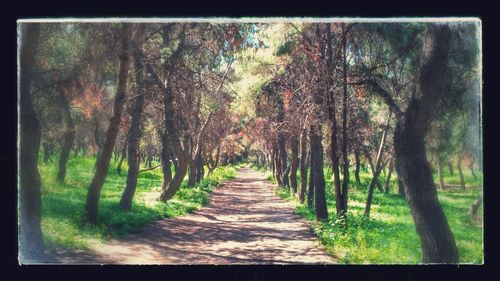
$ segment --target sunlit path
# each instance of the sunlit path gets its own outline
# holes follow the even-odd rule
[[[239,172],[237,178],[216,189],[211,195],[209,204],[195,213],[186,216],[158,221],[140,232],[119,240],[112,240],[89,251],[83,252],[67,253],[57,258],[64,263],[103,263],[136,264],[273,264],[300,263],[335,263],[334,259],[325,254],[304,219],[293,213],[293,207],[275,195],[272,184],[266,181],[263,174],[244,167]]]

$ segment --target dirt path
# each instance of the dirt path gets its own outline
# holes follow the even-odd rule
[[[58,257],[61,263],[136,264],[277,264],[300,263],[335,263],[334,259],[324,253],[317,240],[304,219],[294,213],[291,205],[275,195],[272,184],[266,181],[263,174],[247,168],[239,169],[237,177],[211,192],[209,204],[196,212],[185,216],[157,221],[139,232],[118,240],[112,240],[90,251],[80,252]]]

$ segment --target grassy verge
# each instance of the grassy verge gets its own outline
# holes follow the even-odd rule
[[[50,250],[60,247],[75,249],[84,249],[94,244],[102,242],[110,237],[117,237],[133,232],[158,219],[179,216],[194,211],[208,202],[208,194],[224,180],[234,178],[236,174],[236,168],[231,166],[219,167],[209,176],[204,179],[196,186],[188,189],[185,181],[175,196],[167,203],[163,203],[158,200],[161,190],[162,175],[160,168],[139,173],[137,189],[131,211],[126,212],[117,207],[125,185],[127,167],[126,162],[122,174],[118,175],[116,171],[116,163],[112,161],[101,195],[97,225],[91,226],[83,223],[83,212],[88,186],[94,173],[95,157],[77,157],[70,158],[67,169],[66,184],[56,183],[57,161],[47,164],[40,163],[39,168],[42,181],[42,229],[46,246]]]
[[[277,188],[277,194],[281,197],[292,202],[295,206],[297,213],[311,222],[315,233],[326,247],[327,251],[338,259],[340,263],[351,264],[416,264],[421,262],[422,255],[419,238],[414,225],[408,205],[405,199],[395,194],[387,194],[375,191],[370,218],[366,219],[363,215],[367,194],[366,186],[370,183],[371,176],[366,170],[361,173],[362,184],[359,189],[355,188],[350,189],[348,206],[349,206],[347,225],[337,220],[335,212],[335,201],[332,189],[333,183],[331,177],[327,176],[326,181],[326,195],[329,214],[329,220],[321,223],[316,222],[315,213],[304,204],[300,204],[295,196],[291,195],[287,189]],[[480,190],[467,190],[458,192],[438,191],[438,196],[456,240],[459,251],[460,263],[482,264],[484,255],[483,234],[483,227],[471,223],[468,214],[469,207],[479,196]],[[394,180],[391,184],[393,193],[398,183]],[[482,206],[479,213],[482,215]]]

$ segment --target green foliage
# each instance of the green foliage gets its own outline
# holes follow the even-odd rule
[[[278,56],[290,54],[295,46],[295,41],[288,40],[277,46],[276,50],[274,54],[274,55]]]
[[[348,214],[347,224],[342,220],[338,220],[335,211],[335,200],[333,190],[333,182],[329,170],[325,166],[325,176],[330,180],[326,180],[326,191],[327,205],[330,212],[328,221],[322,222],[317,222],[314,210],[308,208],[306,204],[300,204],[296,198],[287,189],[277,188],[277,194],[282,198],[293,202],[297,213],[311,222],[314,232],[325,246],[328,252],[334,256],[342,263],[353,264],[413,264],[421,262],[422,255],[419,238],[414,225],[406,199],[394,194],[381,193],[375,189],[370,219],[363,216],[367,195],[366,187],[371,179],[371,174],[365,170],[360,173],[362,184],[361,189],[351,188],[349,193]],[[461,263],[482,264],[484,255],[483,236],[483,228],[472,224],[468,215],[469,206],[479,197],[480,190],[468,190],[463,192],[438,191],[438,196],[456,240]],[[394,176],[391,181],[391,187],[397,187],[397,180]],[[467,184],[474,184],[471,177],[466,176]],[[381,181],[385,183],[385,177],[381,176]],[[350,182],[355,182],[353,177]]]
[[[231,166],[225,166],[216,168],[213,173],[193,188],[188,188],[185,181],[175,196],[167,203],[163,203],[158,200],[161,190],[162,175],[160,168],[139,173],[136,193],[131,211],[127,212],[120,209],[118,204],[125,185],[127,165],[124,161],[122,176],[116,173],[117,162],[112,162],[101,195],[97,225],[91,226],[83,223],[83,213],[87,191],[86,189],[94,172],[95,158],[77,156],[69,160],[67,169],[66,184],[56,183],[57,161],[50,162],[46,165],[40,160],[39,167],[42,183],[42,227],[45,243],[49,250],[59,247],[78,249],[88,248],[90,245],[102,242],[109,237],[119,237],[125,234],[133,232],[158,219],[180,216],[196,210],[208,202],[208,194],[224,180],[234,178],[237,170]]]

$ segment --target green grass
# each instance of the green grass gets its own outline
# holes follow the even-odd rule
[[[367,194],[367,187],[371,179],[371,173],[365,169],[360,175],[362,184],[360,188],[355,188],[354,176],[351,180],[351,188],[349,194],[347,225],[336,217],[334,195],[332,191],[333,180],[325,167],[327,204],[329,213],[329,220],[324,222],[316,222],[315,213],[304,204],[300,204],[296,198],[287,189],[277,188],[277,193],[284,199],[292,201],[296,208],[297,213],[312,222],[313,230],[329,253],[336,257],[340,263],[351,264],[416,264],[421,262],[422,254],[419,237],[416,231],[410,212],[409,207],[405,199],[395,194],[397,190],[397,182],[394,177],[391,181],[391,193],[387,194],[375,190],[370,218],[366,219],[363,215]],[[475,201],[480,194],[480,190],[457,191],[453,192],[439,190],[438,196],[455,238],[459,252],[461,263],[482,264],[484,255],[483,228],[471,223],[468,213],[470,205]],[[472,176],[466,174],[466,180],[472,180]],[[482,205],[478,214],[482,215],[483,210]],[[381,181],[386,182],[383,175]],[[468,181],[468,185],[475,184]]]
[[[87,190],[94,173],[95,158],[77,156],[70,159],[68,163],[66,179],[64,184],[57,183],[55,179],[57,172],[57,157],[53,157],[53,161],[46,164],[40,162],[39,167],[42,183],[42,229],[46,246],[49,251],[59,247],[75,249],[84,249],[94,244],[100,243],[111,237],[118,237],[138,230],[155,220],[183,215],[199,208],[208,202],[208,195],[221,181],[236,177],[236,168],[231,166],[218,167],[212,174],[204,179],[196,187],[188,188],[185,181],[173,198],[167,203],[163,203],[158,200],[161,190],[162,176],[160,168],[139,173],[136,193],[132,207],[129,212],[123,211],[117,206],[125,185],[127,166],[126,162],[123,163],[122,175],[118,175],[116,171],[117,163],[112,160],[108,174],[101,193],[97,224],[93,226],[84,223],[83,214]]]

